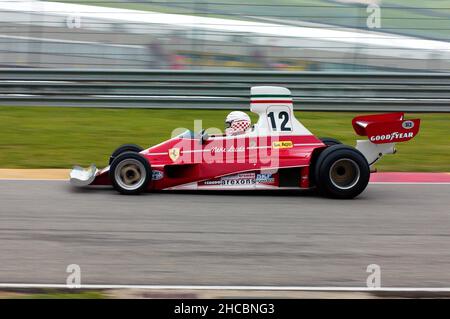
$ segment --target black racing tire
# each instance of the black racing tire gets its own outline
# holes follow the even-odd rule
[[[319,193],[328,197],[343,199],[350,199],[356,197],[367,187],[370,176],[370,169],[366,159],[363,154],[353,147],[341,144],[330,146],[323,150],[318,157],[314,167],[314,179]]]
[[[140,154],[135,152],[125,152],[116,157],[111,164],[109,172],[109,176],[113,186],[119,193],[126,195],[136,195],[145,191],[151,182],[152,178],[152,173],[151,166],[148,160]]]
[[[336,139],[328,137],[321,137],[319,138],[325,145],[330,146],[335,145],[342,144],[342,142]]]
[[[116,157],[125,152],[133,152],[138,153],[145,149],[140,146],[135,144],[124,144],[120,146],[111,154],[111,155],[109,159],[109,165],[111,165],[111,164]]]

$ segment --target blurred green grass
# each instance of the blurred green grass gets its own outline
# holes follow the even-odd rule
[[[0,168],[69,168],[76,164],[84,166],[94,163],[99,167],[105,166],[112,151],[122,143],[137,143],[145,148],[170,138],[173,129],[181,127],[193,129],[195,120],[202,119],[204,128],[214,127],[223,129],[223,121],[229,110],[190,110],[168,109],[107,109],[40,107],[0,107]],[[411,114],[406,115],[410,118],[418,117],[422,119],[420,134],[413,141],[397,144],[398,154],[385,156],[376,166],[381,171],[443,171],[450,172],[450,113],[440,114]],[[342,112],[296,112],[297,118],[316,135],[337,138],[349,145],[354,145],[357,138],[351,126],[351,118],[362,113]],[[252,113],[252,121],[257,120]]]
[[[49,289],[47,290],[43,290],[42,292],[32,293],[21,295],[18,297],[13,298],[16,299],[106,299],[108,298],[106,294],[100,291],[78,291],[74,290],[73,292],[62,292],[58,290]]]

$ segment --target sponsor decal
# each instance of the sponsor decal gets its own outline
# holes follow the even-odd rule
[[[198,184],[201,185],[221,185],[221,180],[217,179],[213,180],[210,180],[204,181]]]
[[[408,121],[404,121],[402,124],[402,127],[405,129],[412,129],[414,126],[414,122],[409,120],[406,120]]]
[[[172,161],[176,161],[179,158],[180,154],[180,149],[178,148],[171,148],[170,150],[169,148],[168,154],[170,158]]]
[[[248,185],[253,185],[255,184],[255,180],[253,179],[223,179],[221,182],[223,186],[231,186]]]
[[[276,141],[272,143],[272,147],[276,149],[292,148],[293,146],[293,142],[291,141]]]
[[[237,174],[235,175],[222,177],[221,180],[222,185],[226,186],[243,185],[250,185],[255,184],[255,174],[253,173],[240,173],[242,174]]]
[[[266,184],[274,183],[274,178],[272,174],[263,174],[261,173],[256,175],[256,183],[261,183]]]
[[[215,147],[211,148],[211,151],[214,152],[243,152],[245,151],[245,147],[243,146],[236,147],[232,146],[227,148],[225,147]]]
[[[159,180],[163,178],[164,176],[163,172],[158,170],[153,170],[152,173],[152,180]]]
[[[254,185],[255,183],[255,173],[243,173],[239,174],[231,175],[204,181],[198,183],[199,186],[209,186],[214,185],[219,186],[233,186],[250,185]]]
[[[251,172],[249,173],[241,173],[233,175],[224,176],[223,179],[234,178],[253,178],[254,180],[255,176],[255,173]]]
[[[374,142],[375,141],[391,141],[395,139],[411,138],[414,136],[413,132],[404,133],[394,132],[393,133],[381,135],[375,135],[370,137],[370,141]]]
[[[239,174],[222,177],[220,181],[221,181],[221,185],[225,186],[229,186],[250,185],[254,185],[255,183],[255,173],[243,173]]]
[[[265,173],[260,173],[256,174],[252,172],[253,173],[243,173],[221,177],[222,178],[216,178],[209,180],[198,182],[198,186],[221,186],[225,187],[230,186],[249,186],[257,184],[275,184],[275,178],[273,174]]]

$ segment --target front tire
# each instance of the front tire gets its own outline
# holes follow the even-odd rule
[[[109,161],[109,165],[111,165],[114,159],[121,154],[127,152],[132,152],[139,153],[143,150],[144,150],[141,146],[134,144],[124,144],[120,146],[111,154]]]
[[[352,147],[341,144],[327,147],[318,157],[315,167],[315,180],[318,191],[323,195],[335,198],[348,199],[356,197],[367,187],[370,176],[370,169],[366,159],[362,153]]]
[[[147,159],[138,153],[132,152],[125,152],[115,158],[110,166],[109,175],[114,188],[122,194],[129,195],[134,195],[139,194],[146,190],[151,182],[152,172],[151,167]]]

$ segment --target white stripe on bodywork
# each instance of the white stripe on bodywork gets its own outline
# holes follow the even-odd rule
[[[297,144],[294,144],[294,146],[321,146],[324,144],[322,143],[301,143]],[[202,152],[207,152],[211,151],[211,149],[195,150],[185,150],[181,149],[181,152],[185,153]],[[267,145],[263,146],[250,146],[245,149],[263,149],[272,148],[272,146],[270,145]],[[160,155],[168,155],[168,152],[162,152],[160,153],[149,153],[147,154],[153,156]]]

